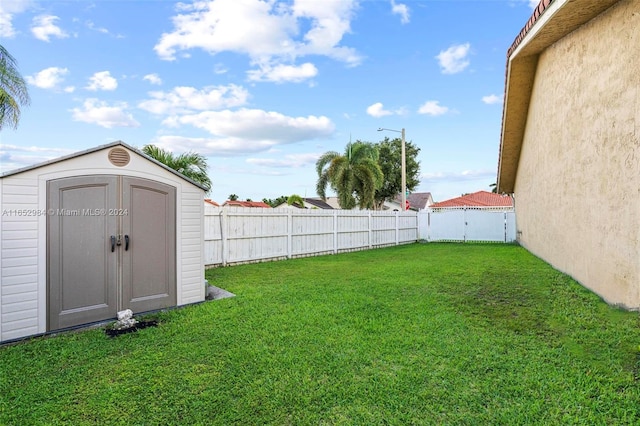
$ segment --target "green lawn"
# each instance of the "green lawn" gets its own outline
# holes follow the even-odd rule
[[[640,424],[640,315],[614,308],[518,246],[482,244],[415,244],[384,249],[209,270],[206,277],[215,285],[238,295],[160,314],[160,326],[109,339],[102,329],[63,334],[0,347],[0,424],[247,425],[405,425],[418,424],[491,425],[546,424],[623,425]]]

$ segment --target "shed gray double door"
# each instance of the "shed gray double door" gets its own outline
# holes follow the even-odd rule
[[[48,329],[52,330],[114,318],[119,310],[130,309],[135,313],[168,307],[176,305],[175,188],[156,181],[134,177],[109,175],[88,175],[48,181],[48,248],[47,280],[48,284]]]

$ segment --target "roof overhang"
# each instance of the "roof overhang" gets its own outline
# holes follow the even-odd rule
[[[513,193],[528,112],[539,56],[545,49],[600,14],[620,0],[541,0],[537,8],[508,51],[500,147],[497,182],[497,188],[499,193]]]

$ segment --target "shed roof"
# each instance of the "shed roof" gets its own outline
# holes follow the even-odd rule
[[[208,190],[204,186],[194,181],[175,170],[147,155],[138,149],[118,140],[113,142],[88,149],[60,157],[36,164],[9,171],[0,174],[0,178],[2,178],[18,174],[31,170],[65,161],[66,160],[78,157],[118,146],[121,146],[141,156],[147,160],[152,162],[173,174],[205,191]]]
[[[547,48],[576,29],[600,14],[620,0],[541,0],[531,16],[508,50],[505,83],[505,97],[503,111],[497,182],[498,192],[513,193],[519,158],[525,130],[528,111],[539,55]]]

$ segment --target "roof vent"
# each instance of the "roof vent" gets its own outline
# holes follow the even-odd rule
[[[114,165],[118,167],[122,167],[127,165],[130,160],[130,156],[127,150],[121,147],[117,147],[110,150],[108,154],[108,158],[110,162]]]

